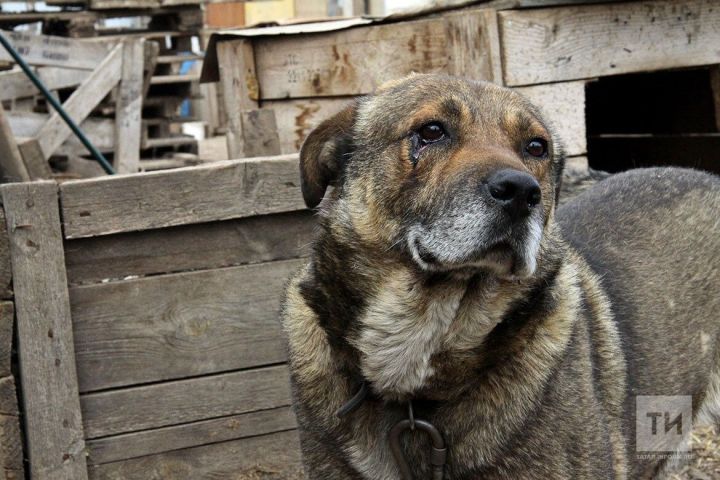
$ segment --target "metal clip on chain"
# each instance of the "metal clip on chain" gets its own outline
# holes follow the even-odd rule
[[[432,480],[443,480],[444,474],[444,466],[446,463],[447,451],[443,437],[437,428],[427,421],[415,418],[411,400],[408,403],[408,418],[400,421],[391,429],[388,435],[391,451],[404,480],[413,480],[412,473],[402,450],[400,440],[403,433],[407,430],[422,430],[430,436],[432,443],[432,448],[430,459],[432,466]]]

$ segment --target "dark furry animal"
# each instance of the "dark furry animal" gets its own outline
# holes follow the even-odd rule
[[[519,94],[491,84],[435,75],[415,75],[381,87],[377,93],[358,101],[311,133],[301,152],[302,191],[310,208],[319,204],[329,184],[335,187],[320,208],[321,228],[309,264],[289,283],[283,320],[289,343],[291,374],[305,466],[310,479],[401,479],[386,438],[391,427],[408,416],[407,403],[412,401],[416,415],[438,427],[448,447],[445,479],[591,479],[652,478],[664,468],[668,455],[643,455],[636,447],[636,399],[638,395],[691,395],[693,415],[712,412],[720,393],[717,344],[720,306],[720,179],[709,174],[680,169],[640,169],[609,178],[557,210],[555,205],[564,163],[559,143],[537,109]],[[430,479],[430,441],[418,432],[403,435],[402,447],[415,479]],[[355,410],[339,419],[335,414],[365,382],[372,393]]]

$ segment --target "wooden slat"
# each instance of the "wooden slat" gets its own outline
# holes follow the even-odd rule
[[[95,43],[62,37],[34,34],[19,31],[3,32],[3,34],[29,65],[52,66],[88,70],[94,70],[106,56],[108,52],[106,46],[101,43]],[[12,58],[4,48],[0,48],[0,61],[12,62]]]
[[[263,102],[264,107],[274,109],[282,154],[299,152],[303,142],[309,133],[323,121],[340,111],[352,101],[352,97],[327,97],[323,98],[276,100]]]
[[[264,108],[262,109],[248,110],[242,111],[241,115],[243,144],[243,157],[252,157],[276,155],[281,154],[281,150],[274,110]]]
[[[121,78],[118,90],[118,96],[116,104],[115,135],[117,141],[114,162],[117,173],[135,173],[139,170],[141,131],[141,119],[143,92],[144,40],[130,40],[123,43]]]
[[[290,430],[296,428],[296,420],[291,406],[267,410],[168,427],[108,437],[88,441],[89,454],[88,463],[94,465],[124,460],[193,447],[282,431]]]
[[[224,161],[209,165],[166,171],[67,182],[61,185],[61,204],[66,238],[75,238],[164,227],[305,209],[300,191],[298,157],[291,155],[267,158]]]
[[[625,73],[720,63],[720,51],[707,46],[720,44],[720,9],[714,0],[663,0],[656,1],[510,11],[499,12],[506,83],[510,85],[534,84]]]
[[[12,269],[10,255],[9,235],[6,228],[2,228],[6,223],[5,214],[4,209],[0,207],[0,298],[6,299],[12,297],[12,291],[11,287],[12,279]]]
[[[226,267],[302,257],[308,254],[316,221],[311,211],[298,211],[218,222],[106,236],[85,238],[67,241],[65,247],[67,275],[70,284],[94,283],[106,279],[120,279],[130,276],[139,276]]]
[[[96,148],[103,152],[112,152],[115,144],[115,130],[114,123],[111,119],[90,117],[81,123],[80,127]],[[48,119],[50,115],[24,111],[8,113],[8,121],[15,137],[35,137]],[[56,151],[56,155],[88,155],[87,149],[75,135],[70,135]]]
[[[580,155],[587,152],[586,122],[585,111],[585,81],[574,81],[559,83],[517,88],[518,92],[529,98],[531,102],[538,106],[546,119],[552,124],[564,145],[566,155]]]
[[[77,480],[87,478],[84,439],[78,394],[74,349],[57,199],[57,185],[53,182],[40,182],[32,184],[9,184],[1,188],[3,203],[7,213],[7,225],[10,241],[16,309],[25,422],[31,475],[33,479],[64,480]]]
[[[90,469],[90,479],[97,480],[200,479],[225,480],[301,480],[305,478],[302,472],[299,443],[297,431],[288,431],[176,451],[97,466]]]
[[[0,168],[3,182],[16,182],[29,181],[30,177],[25,165],[10,124],[2,104],[0,104]]]
[[[24,139],[19,139],[18,146],[26,169],[31,180],[39,180],[51,178],[52,172],[50,167],[37,138],[28,138]]]
[[[287,366],[274,366],[243,371],[104,392],[87,394],[81,397],[84,424],[87,438],[97,438],[111,435],[155,428],[290,405],[290,392]]]
[[[120,80],[122,64],[122,45],[117,45],[97,67],[82,83],[62,105],[66,112],[76,123],[81,123]],[[73,133],[58,113],[54,112],[38,134],[37,138],[44,156],[47,158]]]
[[[467,76],[477,79],[493,80],[493,74],[498,68],[492,64],[491,48],[483,42],[492,34],[485,26],[488,16],[485,10],[475,9],[446,15],[442,17],[344,30],[335,32],[302,36],[282,36],[262,38],[255,41],[255,56],[262,99],[270,99],[367,94],[386,81],[398,78],[413,72],[440,72]]]
[[[78,85],[89,75],[90,71],[56,67],[43,67],[35,69],[35,72],[49,90],[55,90],[65,88],[74,87]],[[0,72],[0,100],[7,100],[32,96],[41,94],[39,91],[23,72],[19,70]]]
[[[253,265],[151,277],[129,281],[72,288],[70,294],[80,392],[208,374],[282,362],[287,359],[279,322],[280,304],[284,286],[290,276],[303,264],[304,260],[289,260]]]
[[[228,154],[230,158],[239,158],[243,157],[242,118],[242,110],[258,109],[259,91],[253,44],[248,40],[240,40],[231,42],[221,42],[217,47],[217,52],[221,74],[224,106],[227,116],[227,132],[226,136],[228,148]]]

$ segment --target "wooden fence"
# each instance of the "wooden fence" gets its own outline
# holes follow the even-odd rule
[[[30,475],[33,480],[243,478],[293,478],[299,471],[299,453],[278,313],[282,291],[287,278],[302,264],[312,232],[313,216],[303,208],[296,155],[242,160],[169,171],[86,180],[11,184],[0,187],[6,220],[12,266],[24,424]]]

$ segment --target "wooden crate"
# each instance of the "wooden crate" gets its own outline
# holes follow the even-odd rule
[[[16,302],[19,358],[30,476],[36,480],[248,478],[293,478],[300,473],[299,447],[291,404],[284,344],[279,323],[279,304],[286,280],[302,263],[314,224],[312,215],[305,209],[300,192],[297,155],[241,160],[167,171],[64,182],[19,183],[0,186],[5,214]]]
[[[390,17],[377,22],[360,19],[321,24],[220,32],[211,39],[202,80],[221,81],[228,120],[228,148],[231,155],[240,156],[267,135],[245,120],[248,110],[263,109],[273,112],[275,119],[266,119],[263,129],[276,124],[280,152],[296,152],[306,135],[320,122],[356,96],[369,94],[382,82],[416,72],[437,72],[490,81],[516,89],[530,97],[544,111],[566,145],[568,155],[574,156],[586,154],[585,101],[584,83],[601,76],[633,72],[714,64],[720,62],[718,51],[708,46],[720,44],[720,11],[713,0],[665,0],[598,3],[590,0],[496,0],[457,10],[432,10],[433,14],[407,18]]]

